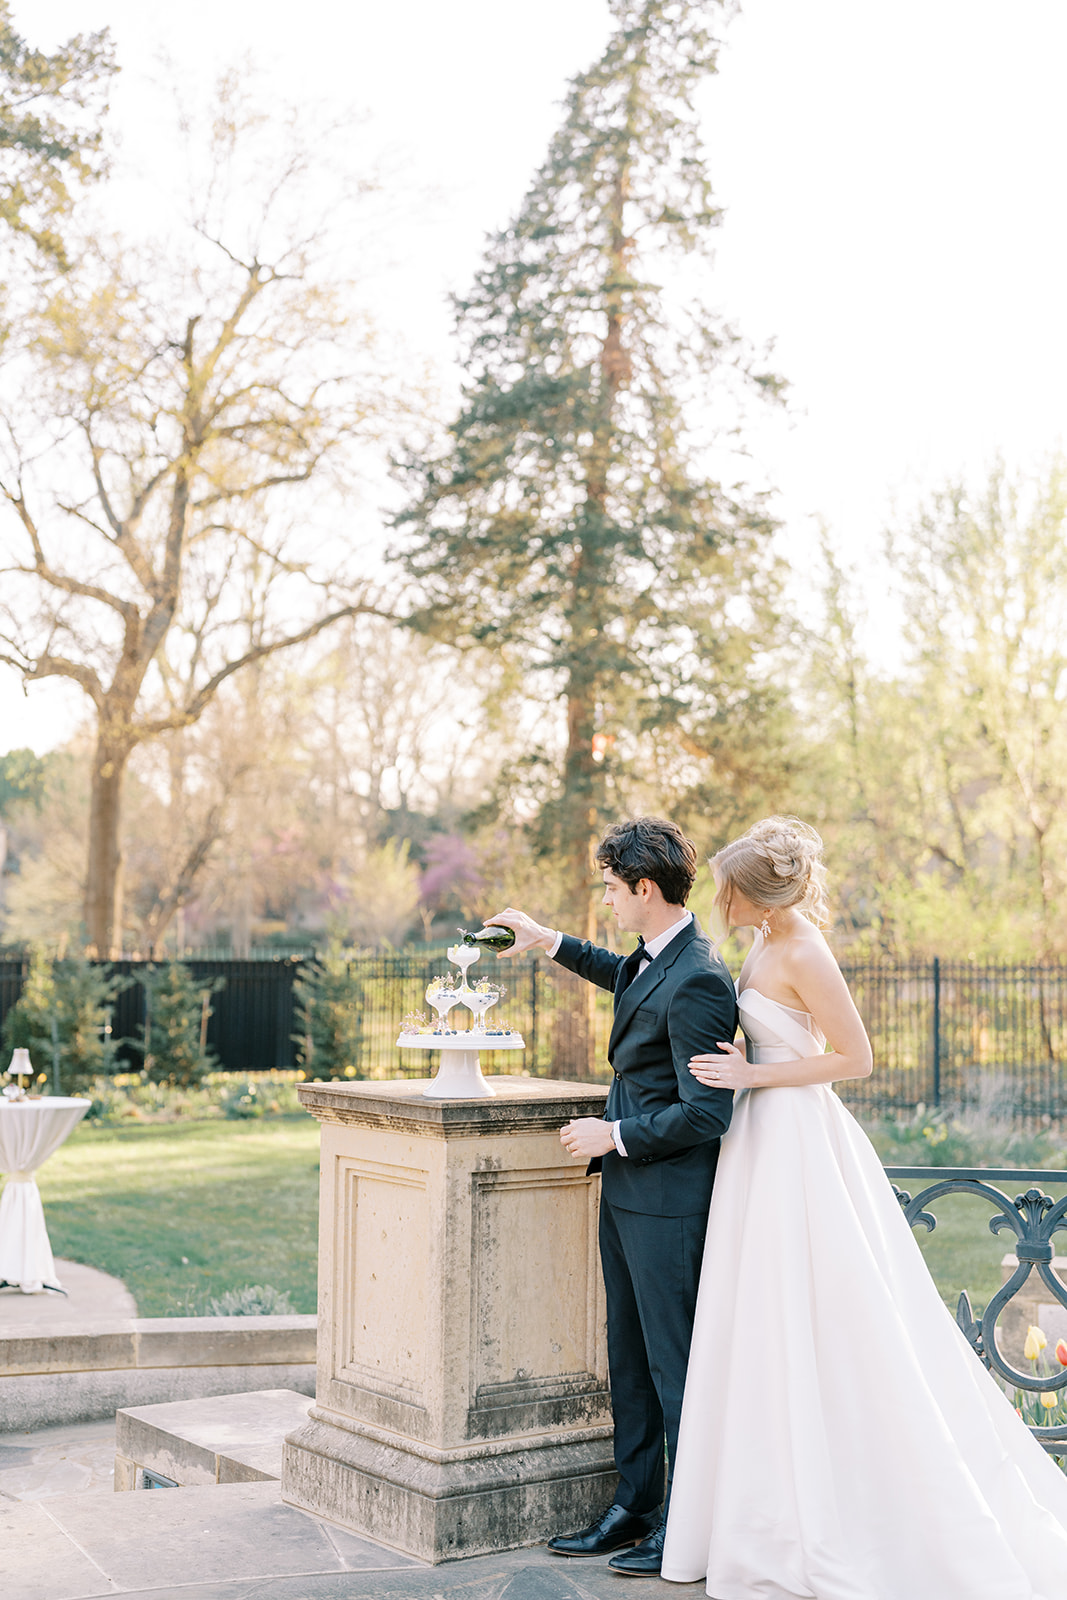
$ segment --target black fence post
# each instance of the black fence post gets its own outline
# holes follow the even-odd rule
[[[933,1081],[933,1103],[936,1109],[941,1103],[941,993],[940,960],[936,955],[933,959],[933,1055],[932,1059]]]

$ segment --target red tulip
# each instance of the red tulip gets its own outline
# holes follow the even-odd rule
[[[1062,1339],[1057,1342],[1055,1349],[1056,1358],[1061,1366],[1067,1367],[1067,1342]]]

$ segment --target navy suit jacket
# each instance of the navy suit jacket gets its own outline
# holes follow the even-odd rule
[[[616,994],[614,1020],[607,1053],[614,1073],[605,1111],[606,1120],[619,1122],[626,1158],[613,1151],[602,1158],[603,1198],[618,1208],[650,1215],[681,1216],[708,1211],[721,1136],[729,1125],[734,1093],[702,1086],[688,1071],[691,1056],[715,1051],[720,1041],[733,1041],[738,1021],[734,985],[720,956],[694,920],[675,936],[639,977],[627,982],[635,960],[565,935],[554,958],[564,967]]]

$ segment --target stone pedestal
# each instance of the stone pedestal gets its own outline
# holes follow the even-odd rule
[[[317,1397],[306,1424],[287,1437],[283,1460],[283,1499],[359,1533],[431,1562],[513,1548],[583,1526],[610,1503],[615,1488],[596,1222],[599,1186],[559,1146],[558,1128],[573,1116],[602,1115],[606,1091],[560,1081],[493,1078],[493,1099],[441,1101],[425,1097],[422,1082],[301,1085],[300,1100],[322,1123]]]

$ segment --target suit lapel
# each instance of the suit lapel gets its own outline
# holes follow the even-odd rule
[[[637,970],[645,953],[644,941],[639,937],[638,946],[623,959],[618,968],[614,988],[616,1006],[627,987],[633,982],[637,974]]]
[[[608,1052],[611,1058],[621,1037],[637,1009],[655,990],[677,958],[699,932],[695,917],[667,946],[660,956],[653,959],[645,971],[631,981],[617,999],[613,1024],[609,1041]]]

